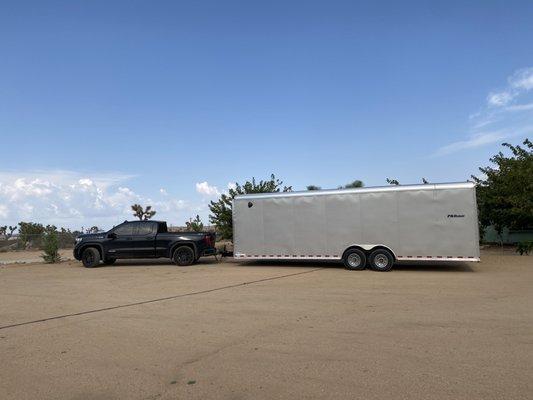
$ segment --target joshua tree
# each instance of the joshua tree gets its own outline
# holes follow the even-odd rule
[[[9,226],[8,228],[9,232],[8,237],[11,237],[16,229],[17,229],[17,226]]]
[[[399,181],[395,179],[386,178],[387,183],[391,185],[400,185]]]
[[[135,204],[130,207],[134,211],[133,215],[141,220],[148,220],[152,218],[156,213],[156,211],[150,209],[152,208],[149,204],[144,210],[142,206],[138,204]]]

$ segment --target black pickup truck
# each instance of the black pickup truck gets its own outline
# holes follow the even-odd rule
[[[194,232],[168,232],[166,222],[156,221],[136,221],[130,222],[126,221],[107,232],[91,234],[83,234],[77,237],[74,252],[74,258],[81,261],[85,267],[96,267],[102,260],[104,264],[113,264],[117,259],[140,258],[169,258],[180,266],[190,265],[198,260],[201,256],[212,255],[216,254],[215,243],[215,233],[204,232],[200,233]]]

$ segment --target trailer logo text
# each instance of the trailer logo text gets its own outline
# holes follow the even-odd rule
[[[463,214],[449,214],[448,213],[447,218],[463,218],[466,216]]]

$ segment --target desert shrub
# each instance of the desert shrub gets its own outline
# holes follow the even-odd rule
[[[59,241],[57,232],[54,230],[48,230],[44,235],[43,245],[43,249],[44,253],[42,257],[46,263],[56,263],[62,261],[59,252]]]
[[[533,241],[526,241],[518,243],[516,251],[517,252],[521,255],[527,254],[525,255],[527,255],[531,252],[533,252]]]
[[[205,229],[203,223],[200,218],[199,215],[196,215],[196,218],[190,221],[187,221],[186,224],[187,230],[195,232],[201,232]]]

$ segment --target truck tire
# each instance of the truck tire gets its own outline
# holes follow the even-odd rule
[[[192,264],[195,260],[195,256],[194,252],[190,247],[186,246],[180,246],[174,251],[173,256],[173,260],[177,265],[182,266],[187,266]]]
[[[89,247],[84,250],[82,254],[82,262],[85,268],[90,268],[94,267],[100,264],[100,255],[99,251],[95,248],[93,247]]]
[[[353,270],[361,270],[365,269],[366,261],[366,256],[364,252],[358,249],[348,249],[344,254],[343,259],[343,263],[346,269]]]
[[[393,266],[394,262],[394,258],[391,252],[385,249],[377,249],[370,254],[369,261],[371,268],[376,271],[386,272],[391,270]]]

